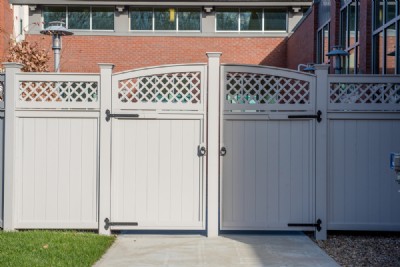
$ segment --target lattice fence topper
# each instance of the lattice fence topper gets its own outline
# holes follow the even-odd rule
[[[59,81],[55,82],[51,81],[20,81],[19,86],[19,100],[29,102],[98,102],[98,82],[86,82],[64,81]]]
[[[400,104],[400,83],[334,83],[330,83],[330,103],[341,104]]]
[[[225,93],[226,101],[231,104],[310,104],[310,86],[308,81],[299,80],[295,79],[264,74],[250,73],[228,72],[226,76],[226,89]]]
[[[156,75],[137,77],[119,81],[118,88],[118,98],[121,102],[138,103],[169,103],[192,104],[197,104],[201,103],[201,72],[180,72],[178,73],[154,74]]]

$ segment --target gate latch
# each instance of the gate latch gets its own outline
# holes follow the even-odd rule
[[[120,117],[121,118],[138,118],[139,116],[139,114],[116,114],[111,113],[111,112],[108,108],[105,112],[106,116],[106,118],[105,118],[107,122],[110,121],[110,118]]]
[[[108,230],[110,226],[118,226],[116,225],[123,226],[138,226],[138,223],[136,222],[112,222],[108,219],[110,218],[107,218],[104,220],[105,226],[104,225],[105,230]]]
[[[319,124],[322,120],[322,112],[319,110],[318,110],[316,115],[288,115],[288,119],[298,119],[311,118],[315,118]]]
[[[226,147],[222,147],[220,150],[220,156],[225,156],[227,152],[227,151]]]
[[[199,157],[204,156],[205,156],[207,151],[206,152],[206,147],[202,144],[201,143],[198,147],[197,153]]]

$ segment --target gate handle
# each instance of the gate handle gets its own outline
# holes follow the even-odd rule
[[[226,147],[222,147],[220,151],[220,156],[225,156],[227,152]]]
[[[204,145],[199,145],[198,148],[198,155],[199,157],[207,155],[206,154],[206,149]]]

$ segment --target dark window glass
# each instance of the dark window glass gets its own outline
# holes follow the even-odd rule
[[[396,17],[396,0],[388,0],[386,3],[386,22],[390,22],[389,21]]]
[[[69,7],[68,10],[68,28],[71,29],[90,29],[90,7]]]
[[[178,30],[185,31],[200,31],[200,25],[201,13],[199,9],[188,9],[190,8],[184,9],[183,8],[178,10],[178,22],[179,20],[178,26]]]
[[[323,62],[323,52],[324,54],[323,47],[323,30],[319,30],[317,34],[317,63],[320,64]]]
[[[154,12],[155,30],[176,30],[176,9],[172,8],[157,8],[153,10],[155,11]]]
[[[48,22],[59,21],[66,22],[66,7],[59,7],[51,6],[49,7],[44,7],[43,10],[44,28],[46,28],[49,26]]]
[[[384,2],[383,0],[377,1],[379,0],[375,1],[375,16],[374,29],[376,29],[382,26],[383,24],[383,16],[384,6]]]
[[[262,9],[241,9],[240,12],[240,30],[243,31],[262,31]]]
[[[131,30],[152,30],[153,28],[153,10],[150,8],[135,8],[130,10],[130,18]]]
[[[95,30],[114,30],[114,8],[112,7],[92,7],[92,29]]]
[[[216,27],[217,31],[238,31],[239,29],[239,24],[238,20],[239,16],[239,10],[237,9],[218,9],[216,13]]]
[[[348,46],[354,45],[354,44],[356,41],[356,23],[357,19],[356,14],[356,4],[354,1],[352,4],[348,6],[349,13],[348,16],[348,35],[349,33],[348,40]]]
[[[329,33],[330,35],[330,29],[329,31],[330,24],[328,23],[323,29],[324,33],[323,46],[323,58],[325,63],[327,63],[329,61],[329,57],[328,57],[325,55],[329,52],[330,46],[330,38]]]
[[[288,13],[284,10],[276,10],[270,9],[272,10],[265,10],[264,21],[264,30],[267,31],[286,31],[287,29],[287,17],[286,13]]]
[[[343,10],[342,9],[341,16],[341,24],[340,28],[341,34],[341,40],[340,40],[342,47],[347,47],[347,28],[347,8]]]

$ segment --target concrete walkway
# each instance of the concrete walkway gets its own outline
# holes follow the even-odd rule
[[[288,234],[248,235],[226,235],[215,238],[208,238],[201,236],[123,235],[119,235],[115,243],[95,266],[99,267],[112,266],[138,266],[142,267],[153,266],[168,266],[187,267],[208,266],[212,267],[259,266],[340,266],[302,233],[295,232]]]

